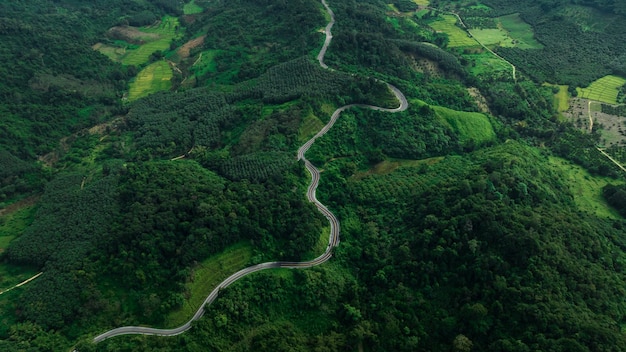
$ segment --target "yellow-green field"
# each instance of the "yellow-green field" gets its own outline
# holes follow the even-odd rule
[[[179,29],[179,22],[177,18],[169,16],[164,16],[162,20],[155,25],[140,27],[139,31],[152,35],[144,37],[145,43],[141,45],[132,44],[121,41],[116,41],[114,45],[108,45],[98,44],[93,48],[112,59],[126,65],[142,65],[149,61],[150,56],[157,51],[165,51],[169,49],[171,41],[183,34]]]
[[[203,12],[203,8],[197,5],[194,0],[191,0],[190,2],[184,5],[183,9],[183,13],[186,15],[190,15],[194,14],[201,13]]]
[[[193,272],[192,280],[186,284],[186,289],[188,296],[182,308],[173,312],[168,316],[166,326],[178,326],[190,319],[211,292],[218,284],[229,276],[248,265],[252,256],[252,248],[247,242],[242,242],[231,246],[222,252],[211,257],[198,265]]]
[[[604,102],[610,104],[617,104],[617,97],[619,88],[625,84],[626,84],[626,79],[618,76],[608,75],[597,80],[591,83],[589,87],[583,88],[576,88],[579,97]]]
[[[413,0],[414,3],[420,6],[428,6],[430,3],[430,1],[428,0]]]
[[[544,86],[554,87],[558,87],[559,91],[553,95],[553,105],[555,109],[559,112],[563,112],[569,110],[569,102],[568,85],[559,85],[544,83]]]
[[[593,176],[583,168],[564,159],[556,157],[549,157],[549,163],[554,168],[565,175],[567,183],[574,196],[574,201],[581,210],[587,211],[596,214],[597,216],[615,219],[621,219],[621,216],[611,207],[607,203],[602,195],[602,188],[609,183],[618,184],[623,184],[624,182],[605,177]]]
[[[457,19],[454,15],[443,15],[442,17],[443,19],[435,21],[429,24],[433,29],[437,31],[446,33],[448,35],[449,39],[448,47],[466,47],[479,46],[478,42],[474,39],[470,37],[467,33],[456,25]]]
[[[458,136],[462,144],[474,143],[478,145],[495,140],[496,135],[490,120],[488,116],[482,113],[458,111],[444,107],[436,106],[432,106],[439,118],[443,120]]]
[[[167,61],[158,61],[149,65],[137,74],[135,80],[131,82],[128,95],[128,100],[133,101],[159,91],[170,89],[172,84],[171,79],[174,75]]]

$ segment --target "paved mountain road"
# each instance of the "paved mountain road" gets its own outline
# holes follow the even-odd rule
[[[270,262],[254,265],[236,272],[223,281],[210,293],[191,319],[186,323],[179,327],[171,329],[163,329],[135,326],[126,326],[113,329],[95,337],[92,342],[96,343],[115,336],[130,334],[136,334],[166,336],[174,336],[182,333],[190,329],[193,322],[201,318],[205,311],[205,307],[211,304],[218,296],[220,290],[227,287],[242,277],[261,270],[276,268],[309,268],[323,263],[331,258],[333,248],[339,244],[340,225],[335,215],[316,199],[316,191],[320,178],[320,171],[304,157],[306,153],[316,140],[330,130],[342,112],[353,107],[365,108],[392,113],[406,110],[408,106],[407,100],[400,90],[391,85],[387,84],[400,103],[397,108],[385,108],[371,105],[359,104],[352,104],[340,107],[334,111],[329,122],[312,138],[299,148],[297,155],[298,160],[303,160],[306,168],[311,175],[311,182],[307,191],[307,197],[328,220],[330,225],[329,243],[324,253],[313,260],[301,262]],[[331,41],[332,37],[331,29],[335,22],[334,14],[327,4],[325,0],[321,0],[331,19],[325,29],[326,40],[317,58],[322,68],[329,68],[324,62],[324,56]]]

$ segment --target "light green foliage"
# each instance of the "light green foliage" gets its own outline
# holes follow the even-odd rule
[[[200,77],[208,73],[215,73],[217,69],[217,64],[215,60],[216,55],[220,53],[220,50],[207,50],[200,53],[200,56],[196,60],[190,70],[195,76]]]
[[[615,75],[607,75],[593,82],[587,88],[577,88],[578,96],[584,98],[595,100],[611,104],[617,104],[617,98],[619,90],[626,83],[626,79]]]
[[[505,74],[510,77],[511,66],[503,60],[484,50],[480,50],[475,53],[471,52],[465,55],[466,58],[472,62],[472,64],[469,70],[474,75],[480,76],[481,75],[489,75],[491,76],[499,74]]]
[[[452,15],[443,15],[441,19],[430,23],[430,26],[437,31],[444,32],[449,36],[449,40],[448,47],[471,47],[480,45],[472,38],[462,29],[456,25],[457,21],[456,17]]]
[[[171,88],[171,79],[174,75],[167,61],[158,61],[149,65],[141,71],[138,74],[134,81],[130,85],[128,96],[128,101],[133,101],[153,93]]]
[[[554,94],[554,98],[553,102],[555,111],[563,112],[569,110],[569,102],[568,85],[557,85],[546,83],[544,83],[545,86],[554,87],[558,87],[558,92]]]
[[[195,3],[195,0],[191,0],[190,2],[185,4],[183,8],[183,11],[185,15],[191,15],[201,13],[205,10],[200,6]]]
[[[444,107],[432,106],[439,118],[443,119],[448,126],[455,132],[460,140],[462,145],[467,146],[470,144],[481,145],[495,140],[496,136],[489,117],[482,113],[458,111]]]
[[[621,219],[621,216],[611,207],[607,203],[602,194],[603,187],[610,183],[616,185],[625,183],[608,177],[596,176],[592,175],[583,168],[564,159],[556,157],[549,157],[549,166],[566,177],[564,181],[568,184],[570,192],[574,195],[574,201],[579,208],[603,218]]]

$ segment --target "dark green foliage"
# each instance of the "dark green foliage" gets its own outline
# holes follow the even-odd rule
[[[613,105],[602,104],[601,106],[601,110],[603,113],[624,117],[626,117],[626,105],[612,106]]]
[[[607,184],[603,189],[603,195],[607,202],[617,210],[622,216],[626,217],[626,187],[622,185],[616,186],[617,185]]]
[[[266,181],[269,177],[281,175],[285,169],[291,168],[296,161],[294,157],[291,153],[270,152],[263,152],[259,153],[248,154],[225,160],[215,165],[221,174],[231,180],[238,181],[246,179],[256,183]]]
[[[45,177],[41,169],[36,165],[21,160],[9,152],[4,150],[0,149],[0,202],[10,199],[16,194],[26,194],[35,191],[41,190]]]

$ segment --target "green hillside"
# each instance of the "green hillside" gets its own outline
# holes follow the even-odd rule
[[[0,351],[456,351],[626,351],[626,265],[626,183],[623,170],[598,149],[599,134],[584,133],[561,118],[563,112],[578,103],[571,96],[614,102],[626,76],[624,36],[626,9],[621,1],[512,1],[327,0],[335,21],[322,66],[319,56],[331,14],[320,0],[126,1],[27,0],[0,3],[0,186]],[[221,281],[246,267],[263,263],[261,270],[220,288],[217,298],[187,332],[171,336],[122,335],[94,343],[94,337],[124,325],[171,329],[187,322]],[[309,183],[317,178],[298,156],[298,149],[325,127],[338,107],[343,110],[327,133],[317,137],[304,157],[319,169],[320,186],[313,193]],[[331,230],[339,228],[339,242],[325,263],[304,269],[305,264],[325,252]],[[336,216],[339,226],[332,226],[325,207]],[[307,195],[315,194],[324,207],[309,202]],[[403,94],[407,109],[396,100]]]

